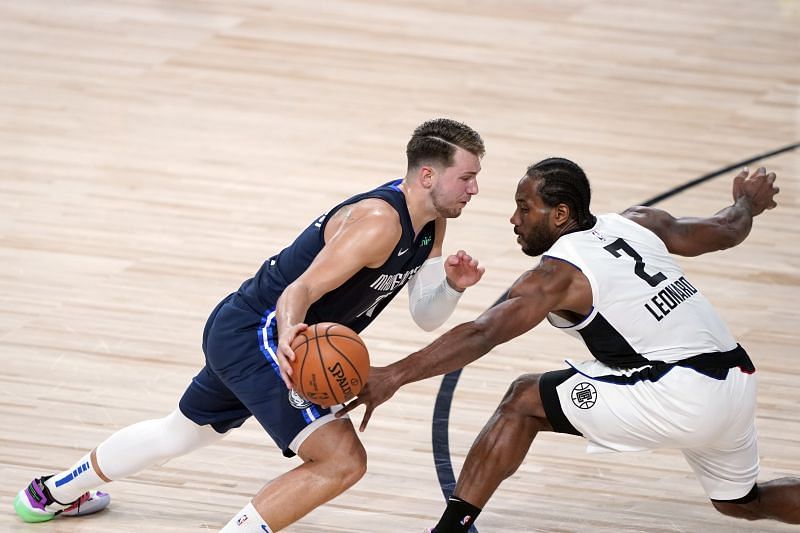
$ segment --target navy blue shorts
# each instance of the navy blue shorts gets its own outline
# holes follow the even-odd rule
[[[207,321],[203,335],[203,349],[207,363],[194,378],[179,402],[180,412],[199,425],[211,425],[219,434],[240,426],[251,416],[255,417],[288,458],[293,456],[304,438],[312,431],[308,426],[319,420],[315,427],[331,419],[331,411],[310,403],[286,387],[281,378],[277,361],[274,356],[277,343],[277,328],[274,309],[269,310],[261,316],[233,293],[218,304]]]

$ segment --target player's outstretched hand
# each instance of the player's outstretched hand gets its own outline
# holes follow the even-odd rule
[[[749,169],[745,168],[734,178],[733,187],[733,197],[735,202],[744,196],[750,201],[752,217],[760,214],[765,210],[775,208],[777,204],[774,198],[779,192],[779,188],[774,185],[776,179],[776,175],[773,171],[768,173],[764,167],[759,167],[754,174],[749,174]]]
[[[307,324],[300,323],[284,329],[285,331],[280,332],[277,347],[276,356],[280,367],[281,377],[288,388],[293,390],[294,386],[292,378],[292,368],[291,363],[296,358],[291,346],[294,340],[297,335],[308,328]]]
[[[369,377],[364,387],[359,395],[334,415],[337,419],[362,404],[366,406],[366,410],[358,431],[364,432],[374,409],[379,405],[392,397],[399,387],[396,383],[393,373],[390,369],[383,367],[371,367]]]
[[[452,287],[460,292],[477,283],[485,272],[485,268],[478,266],[478,261],[470,256],[464,250],[460,250],[455,254],[451,255],[445,260],[444,265],[445,271],[448,281]]]

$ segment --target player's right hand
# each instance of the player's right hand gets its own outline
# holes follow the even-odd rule
[[[304,323],[299,323],[287,328],[279,333],[276,355],[280,369],[281,376],[287,388],[293,389],[294,385],[292,377],[293,373],[292,368],[292,363],[295,359],[295,355],[291,346],[296,336],[301,332],[307,329],[308,325]]]

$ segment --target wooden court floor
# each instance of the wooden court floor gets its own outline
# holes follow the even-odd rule
[[[118,0],[0,0],[0,416],[0,532],[215,532],[269,479],[298,463],[284,459],[259,426],[250,422],[218,444],[109,486],[114,500],[108,511],[92,517],[31,526],[18,521],[10,507],[15,493],[35,475],[67,467],[117,428],[170,412],[202,361],[200,335],[209,310],[335,201],[403,174],[405,143],[416,124],[439,115],[463,120],[481,132],[487,145],[478,196],[448,228],[445,250],[467,249],[487,267],[484,280],[465,295],[447,326],[475,318],[533,261],[519,253],[509,222],[516,182],[529,164],[554,154],[572,158],[585,168],[594,186],[594,212],[618,211],[713,170],[800,140],[800,4],[795,0],[711,1],[456,1]],[[678,452],[587,456],[581,438],[541,434],[519,472],[502,485],[476,524],[480,532],[581,531],[713,532],[797,530],[786,525],[736,522],[714,512]],[[715,303],[760,370],[758,413],[762,480],[800,473],[799,330],[800,318],[800,152],[795,149],[761,162],[780,175],[779,208],[757,219],[751,237],[738,249],[681,261],[691,279]],[[432,457],[431,420],[439,378],[408,386],[379,408],[363,437],[370,459],[368,475],[352,489],[288,529],[295,532],[417,532],[434,523],[444,507]],[[455,470],[510,382],[521,373],[561,368],[563,359],[589,357],[582,346],[544,324],[465,369],[455,393],[450,419],[450,450]],[[364,334],[375,364],[387,364],[436,338],[415,328],[401,296]],[[659,204],[679,215],[709,214],[729,204],[731,172]]]

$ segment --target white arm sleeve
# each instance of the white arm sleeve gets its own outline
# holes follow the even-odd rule
[[[417,325],[425,331],[431,331],[442,325],[452,313],[462,294],[451,287],[447,281],[442,256],[426,260],[415,275],[409,282],[409,307],[412,317]]]

